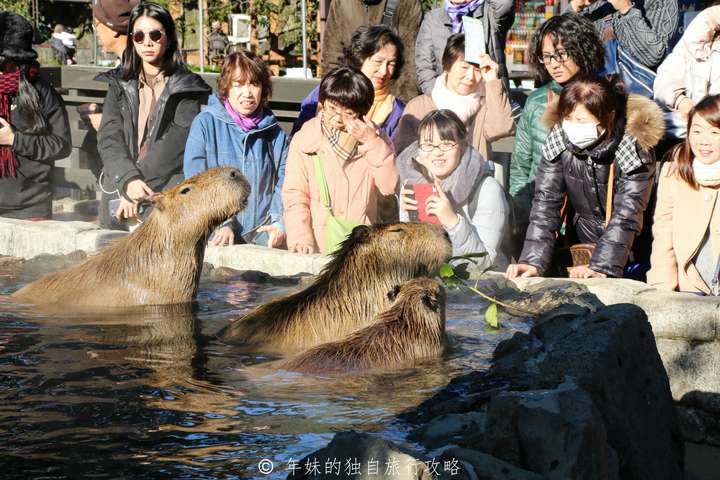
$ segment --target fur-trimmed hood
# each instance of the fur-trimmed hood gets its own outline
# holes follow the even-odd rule
[[[640,95],[629,94],[626,105],[626,115],[627,119],[625,133],[636,139],[638,146],[645,150],[649,150],[655,147],[665,135],[665,122],[664,115],[661,109],[654,101]],[[541,120],[548,129],[551,129],[561,121],[558,114],[559,95],[552,95]]]

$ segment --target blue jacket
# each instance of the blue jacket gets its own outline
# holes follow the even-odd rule
[[[232,166],[242,171],[251,186],[251,191],[246,209],[236,215],[227,225],[231,226],[237,235],[248,233],[263,225],[274,225],[284,231],[283,210],[281,194],[285,173],[285,166],[289,144],[287,136],[277,122],[272,112],[266,109],[266,115],[255,130],[244,132],[232,119],[216,95],[211,95],[207,107],[193,121],[185,148],[183,170],[186,179],[210,168],[221,166]]]
[[[317,110],[317,106],[319,102],[319,84],[308,95],[302,102],[300,114],[294,124],[290,135],[293,136],[302,126],[305,122],[315,117]],[[405,107],[405,103],[396,98],[394,102],[393,109],[380,129],[385,132],[391,140],[395,141],[395,136],[396,130]]]

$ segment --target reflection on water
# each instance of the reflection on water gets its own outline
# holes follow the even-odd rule
[[[19,307],[0,295],[0,470],[3,478],[239,478],[285,478],[289,459],[299,459],[326,444],[336,431],[352,429],[377,433],[403,444],[407,426],[393,418],[396,414],[428,398],[454,376],[474,368],[484,368],[496,343],[513,332],[511,328],[496,336],[482,333],[481,303],[472,297],[449,295],[448,330],[454,346],[445,359],[410,370],[342,377],[305,376],[273,369],[270,357],[241,355],[212,336],[231,319],[255,305],[295,287],[273,283],[250,283],[238,275],[212,281],[202,281],[197,306],[139,309],[121,314],[48,316],[27,307]],[[8,294],[28,279],[21,269],[0,262],[0,294]],[[275,462],[275,471],[269,476],[260,475],[256,466],[263,457]],[[510,324],[515,328],[526,328],[522,323]]]

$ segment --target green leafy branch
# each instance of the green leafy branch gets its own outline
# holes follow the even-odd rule
[[[477,259],[487,256],[487,252],[480,252],[478,253],[470,253],[463,255],[451,257],[448,262],[442,265],[439,271],[440,278],[448,289],[455,289],[463,287],[479,296],[489,302],[490,304],[485,313],[485,321],[489,330],[498,330],[502,326],[498,320],[498,306],[526,315],[535,316],[540,312],[525,309],[517,306],[506,303],[481,291],[478,287],[478,281],[476,280],[474,286],[469,284],[470,273],[468,270],[470,263],[478,265]],[[480,272],[480,277],[492,268],[493,267],[487,267]]]

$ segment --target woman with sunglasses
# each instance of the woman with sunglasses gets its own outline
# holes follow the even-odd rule
[[[503,189],[492,176],[493,170],[490,165],[468,141],[468,132],[465,125],[456,114],[449,110],[436,110],[426,115],[419,124],[419,139],[404,150],[397,160],[401,186],[399,201],[401,221],[407,221],[419,210],[427,212],[429,220],[439,222],[449,235],[453,248],[453,255],[484,252],[488,254],[479,260],[480,268],[491,267],[504,271],[508,264],[508,258],[504,250],[504,241],[509,230],[510,207]],[[434,185],[433,193],[426,198],[415,197],[418,191],[414,188],[422,184]]]
[[[61,96],[39,76],[39,66],[36,61],[37,53],[32,49],[33,29],[30,23],[18,14],[10,12],[0,12],[0,216],[20,219],[37,220],[50,218],[52,211],[51,205],[52,191],[50,180],[53,162],[69,155],[71,148],[70,130],[66,111]]]
[[[189,71],[180,55],[174,22],[169,12],[158,4],[142,3],[131,10],[128,28],[128,41],[123,57],[122,74],[111,81],[98,134],[98,147],[103,167],[101,186],[105,192],[115,192],[120,198],[120,205],[115,215],[120,219],[136,217],[140,201],[158,191],[173,187],[183,180],[183,154],[190,127],[194,118],[200,111],[200,106],[206,102],[211,90],[201,77]]]
[[[534,193],[534,179],[541,160],[541,148],[549,132],[542,120],[549,98],[560,93],[564,85],[575,77],[596,78],[604,63],[604,48],[591,21],[576,14],[565,14],[548,19],[533,35],[530,48],[530,62],[538,83],[542,85],[531,93],[527,99],[516,129],[514,149],[510,166],[509,191],[513,198],[516,209],[515,218],[522,236],[527,225]]]

